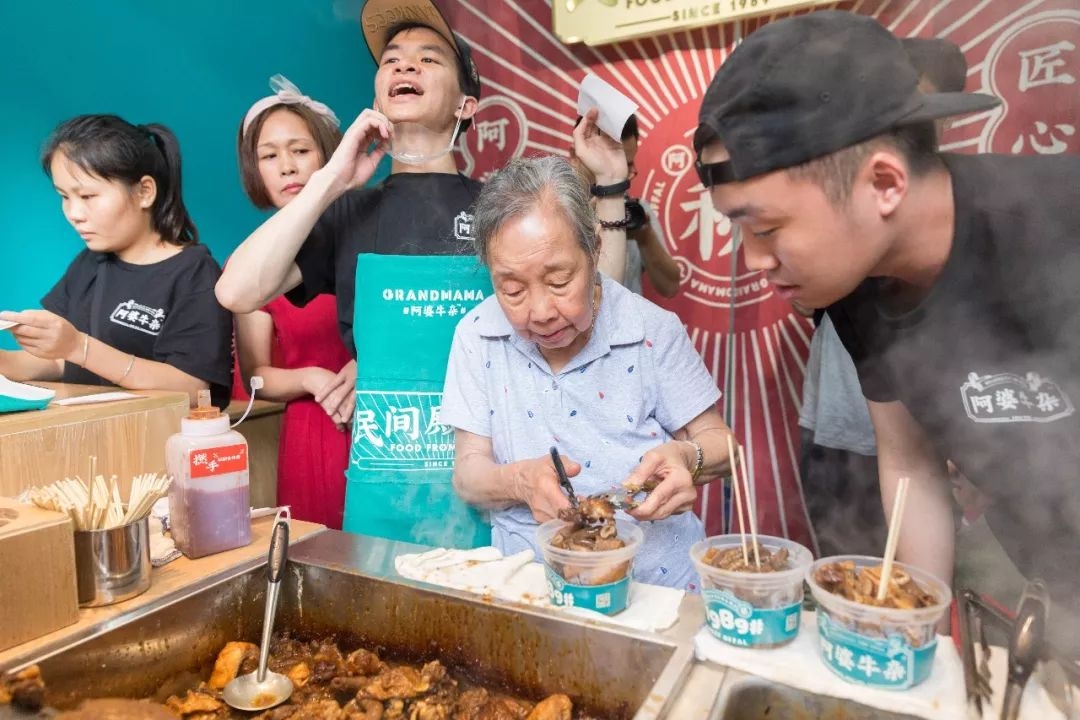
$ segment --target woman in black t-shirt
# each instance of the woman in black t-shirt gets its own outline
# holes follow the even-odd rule
[[[221,270],[203,244],[182,200],[179,146],[173,133],[161,125],[133,125],[113,115],[83,115],[62,123],[50,136],[42,156],[42,166],[60,196],[63,213],[87,245],[41,302],[44,309],[0,313],[0,320],[18,323],[11,329],[22,350],[0,353],[0,372],[14,380],[62,380],[66,382],[121,386],[130,389],[163,389],[187,392],[194,402],[197,391],[210,388],[215,405],[226,406],[231,384],[231,315],[217,304],[213,289]]]

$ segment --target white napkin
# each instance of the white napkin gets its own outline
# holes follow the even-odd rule
[[[169,508],[168,497],[162,497],[155,502],[151,509],[149,521],[150,551],[152,567],[160,567],[180,557],[182,553],[177,549],[171,535],[166,533],[169,515]]]
[[[400,575],[410,579],[545,608],[554,607],[549,602],[546,576],[543,565],[535,560],[533,552],[527,549],[505,558],[497,548],[488,546],[469,550],[439,548],[420,554],[405,554],[395,557],[395,568]],[[558,607],[559,611],[594,621],[652,632],[664,630],[676,622],[684,591],[660,586],[631,582],[627,609],[613,616],[579,608]]]
[[[162,522],[159,518],[151,516],[149,520],[150,548],[151,567],[160,567],[180,557],[182,553],[177,549],[170,535],[166,534],[163,528]]]
[[[939,636],[932,670],[928,679],[912,688],[900,691],[879,690],[847,682],[830,671],[819,657],[816,615],[812,612],[802,612],[800,633],[791,643],[779,648],[757,650],[737,647],[721,642],[704,626],[693,639],[697,658],[733,668],[816,694],[845,699],[883,710],[894,711],[900,706],[905,713],[932,720],[956,720],[970,716],[967,708],[962,665],[958,652],[950,637]],[[1025,689],[1020,715],[1023,719],[1052,720],[1064,717],[1052,704],[1043,687],[1031,679]],[[1000,648],[991,648],[998,653],[992,655],[991,668],[995,693],[993,710],[983,707],[986,720],[999,717],[1004,685],[1006,652]]]
[[[622,131],[630,116],[636,112],[637,105],[622,93],[593,73],[588,73],[580,85],[577,107],[578,114],[583,116],[593,107],[599,108],[596,124],[599,129],[616,141],[621,141]]]

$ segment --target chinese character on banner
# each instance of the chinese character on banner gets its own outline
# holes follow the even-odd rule
[[[1025,141],[1030,144],[1030,148],[1037,154],[1047,155],[1064,153],[1068,148],[1067,140],[1076,134],[1076,127],[1069,123],[1058,123],[1051,128],[1045,122],[1035,121],[1035,131],[1027,134],[1020,134],[1011,149],[1014,154],[1020,154],[1026,149]]]
[[[401,408],[389,407],[386,413],[385,435],[389,435],[401,432],[412,441],[418,439],[420,434],[420,412],[418,408]]]
[[[1061,8],[1026,14],[996,26],[999,31],[986,37],[988,47],[965,47],[969,66],[981,68],[974,88],[1001,98],[1002,105],[991,112],[978,138],[978,151],[983,152],[1048,155],[1080,152],[1080,138],[1076,120],[1080,106],[1077,80],[1080,76],[1080,14],[1073,3],[1073,9]]]
[[[441,406],[433,406],[431,410],[431,414],[424,433],[425,435],[446,434],[453,432],[453,427],[448,425],[442,424],[440,418]]]
[[[682,210],[691,214],[691,218],[685,230],[679,237],[680,242],[687,240],[696,234],[697,239],[698,259],[708,262],[714,256],[716,242],[731,234],[732,224],[728,218],[715,210],[709,193],[699,183],[696,188],[698,192],[696,199],[681,204]],[[733,235],[725,247],[719,250],[719,254],[727,255],[735,249]]]
[[[1038,86],[1054,84],[1071,85],[1076,82],[1075,77],[1067,72],[1057,72],[1066,65],[1066,61],[1061,54],[1076,50],[1075,44],[1067,40],[1062,40],[1054,44],[1026,51],[1020,51],[1021,68],[1018,88],[1023,92]]]
[[[383,447],[384,441],[379,431],[380,429],[375,421],[375,413],[371,410],[358,410],[355,415],[353,432],[362,434],[368,442],[376,447]]]
[[[482,153],[486,143],[494,143],[499,151],[504,151],[506,144],[506,128],[510,121],[509,117],[504,117],[496,120],[478,121],[476,125],[478,138],[477,143],[477,150]]]

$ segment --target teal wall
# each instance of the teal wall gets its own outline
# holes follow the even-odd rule
[[[61,215],[59,200],[38,163],[38,152],[49,131],[62,120],[81,113],[110,112],[136,123],[163,122],[176,132],[182,145],[185,199],[204,241],[220,262],[263,219],[242,194],[235,157],[235,137],[240,120],[252,102],[270,93],[267,78],[280,71],[305,93],[330,105],[345,125],[372,102],[374,65],[363,41],[357,21],[361,0],[191,0],[184,2],[148,2],[144,0],[63,1],[5,0],[0,5],[0,148],[0,239],[5,255],[0,266],[0,309],[34,309],[83,244]],[[0,348],[15,348],[9,333],[0,332]]]

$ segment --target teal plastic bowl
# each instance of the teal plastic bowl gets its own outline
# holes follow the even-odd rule
[[[13,382],[0,375],[0,413],[6,413],[44,409],[55,396],[55,391],[30,385]]]

